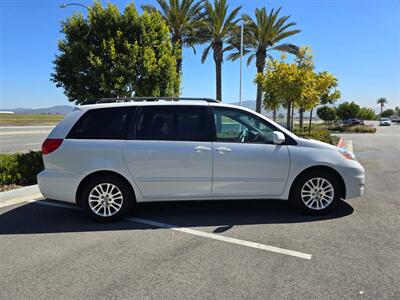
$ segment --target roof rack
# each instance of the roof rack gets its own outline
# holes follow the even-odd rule
[[[152,101],[166,100],[167,101],[184,101],[188,100],[203,101],[215,103],[221,102],[219,101],[214,99],[208,98],[202,98],[180,97],[125,97],[123,98],[110,98],[90,99],[86,100],[82,105],[94,104],[103,103],[110,103],[131,102]]]

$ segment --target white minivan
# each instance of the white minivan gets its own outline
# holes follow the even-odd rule
[[[101,103],[79,106],[55,127],[44,142],[42,148],[45,170],[38,174],[38,182],[41,193],[47,198],[78,204],[90,217],[105,221],[116,220],[132,209],[134,203],[156,201],[256,199],[274,199],[289,200],[308,213],[321,214],[333,209],[340,200],[361,196],[364,189],[364,169],[349,151],[322,142],[300,138],[264,116],[246,108],[221,103],[211,99],[171,98],[129,98],[125,99],[98,101],[114,103]]]

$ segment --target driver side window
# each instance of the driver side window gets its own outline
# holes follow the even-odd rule
[[[272,143],[273,139],[272,134],[275,128],[267,122],[250,113],[236,109],[229,108],[213,107],[217,141],[222,142],[247,143]]]

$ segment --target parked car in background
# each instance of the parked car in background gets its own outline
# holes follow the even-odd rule
[[[347,126],[364,125],[364,121],[359,119],[353,118],[352,119],[348,119],[343,121],[343,125],[346,126]]]
[[[137,98],[130,98],[121,103],[104,103],[80,106],[57,125],[48,136],[42,147],[45,170],[38,174],[38,183],[41,192],[46,198],[76,203],[92,218],[102,221],[110,221],[120,218],[137,202],[192,200],[276,199],[288,200],[308,213],[321,214],[332,210],[341,199],[362,196],[364,188],[364,169],[350,151],[321,142],[300,138],[264,116],[246,108],[221,103],[211,99],[165,98],[145,98],[146,102]]]
[[[391,120],[388,118],[380,118],[379,121],[379,125],[382,126],[391,126]]]

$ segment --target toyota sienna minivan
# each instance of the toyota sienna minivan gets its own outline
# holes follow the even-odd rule
[[[94,219],[104,221],[116,220],[132,209],[134,203],[157,201],[258,199],[272,199],[289,200],[300,209],[313,214],[321,214],[332,210],[340,200],[362,196],[364,188],[364,169],[350,151],[321,142],[300,138],[264,116],[246,108],[221,103],[211,99],[171,98],[127,98],[111,100],[106,99],[93,104],[79,106],[55,127],[44,142],[42,148],[45,170],[38,174],[39,189],[45,198],[75,203]]]

